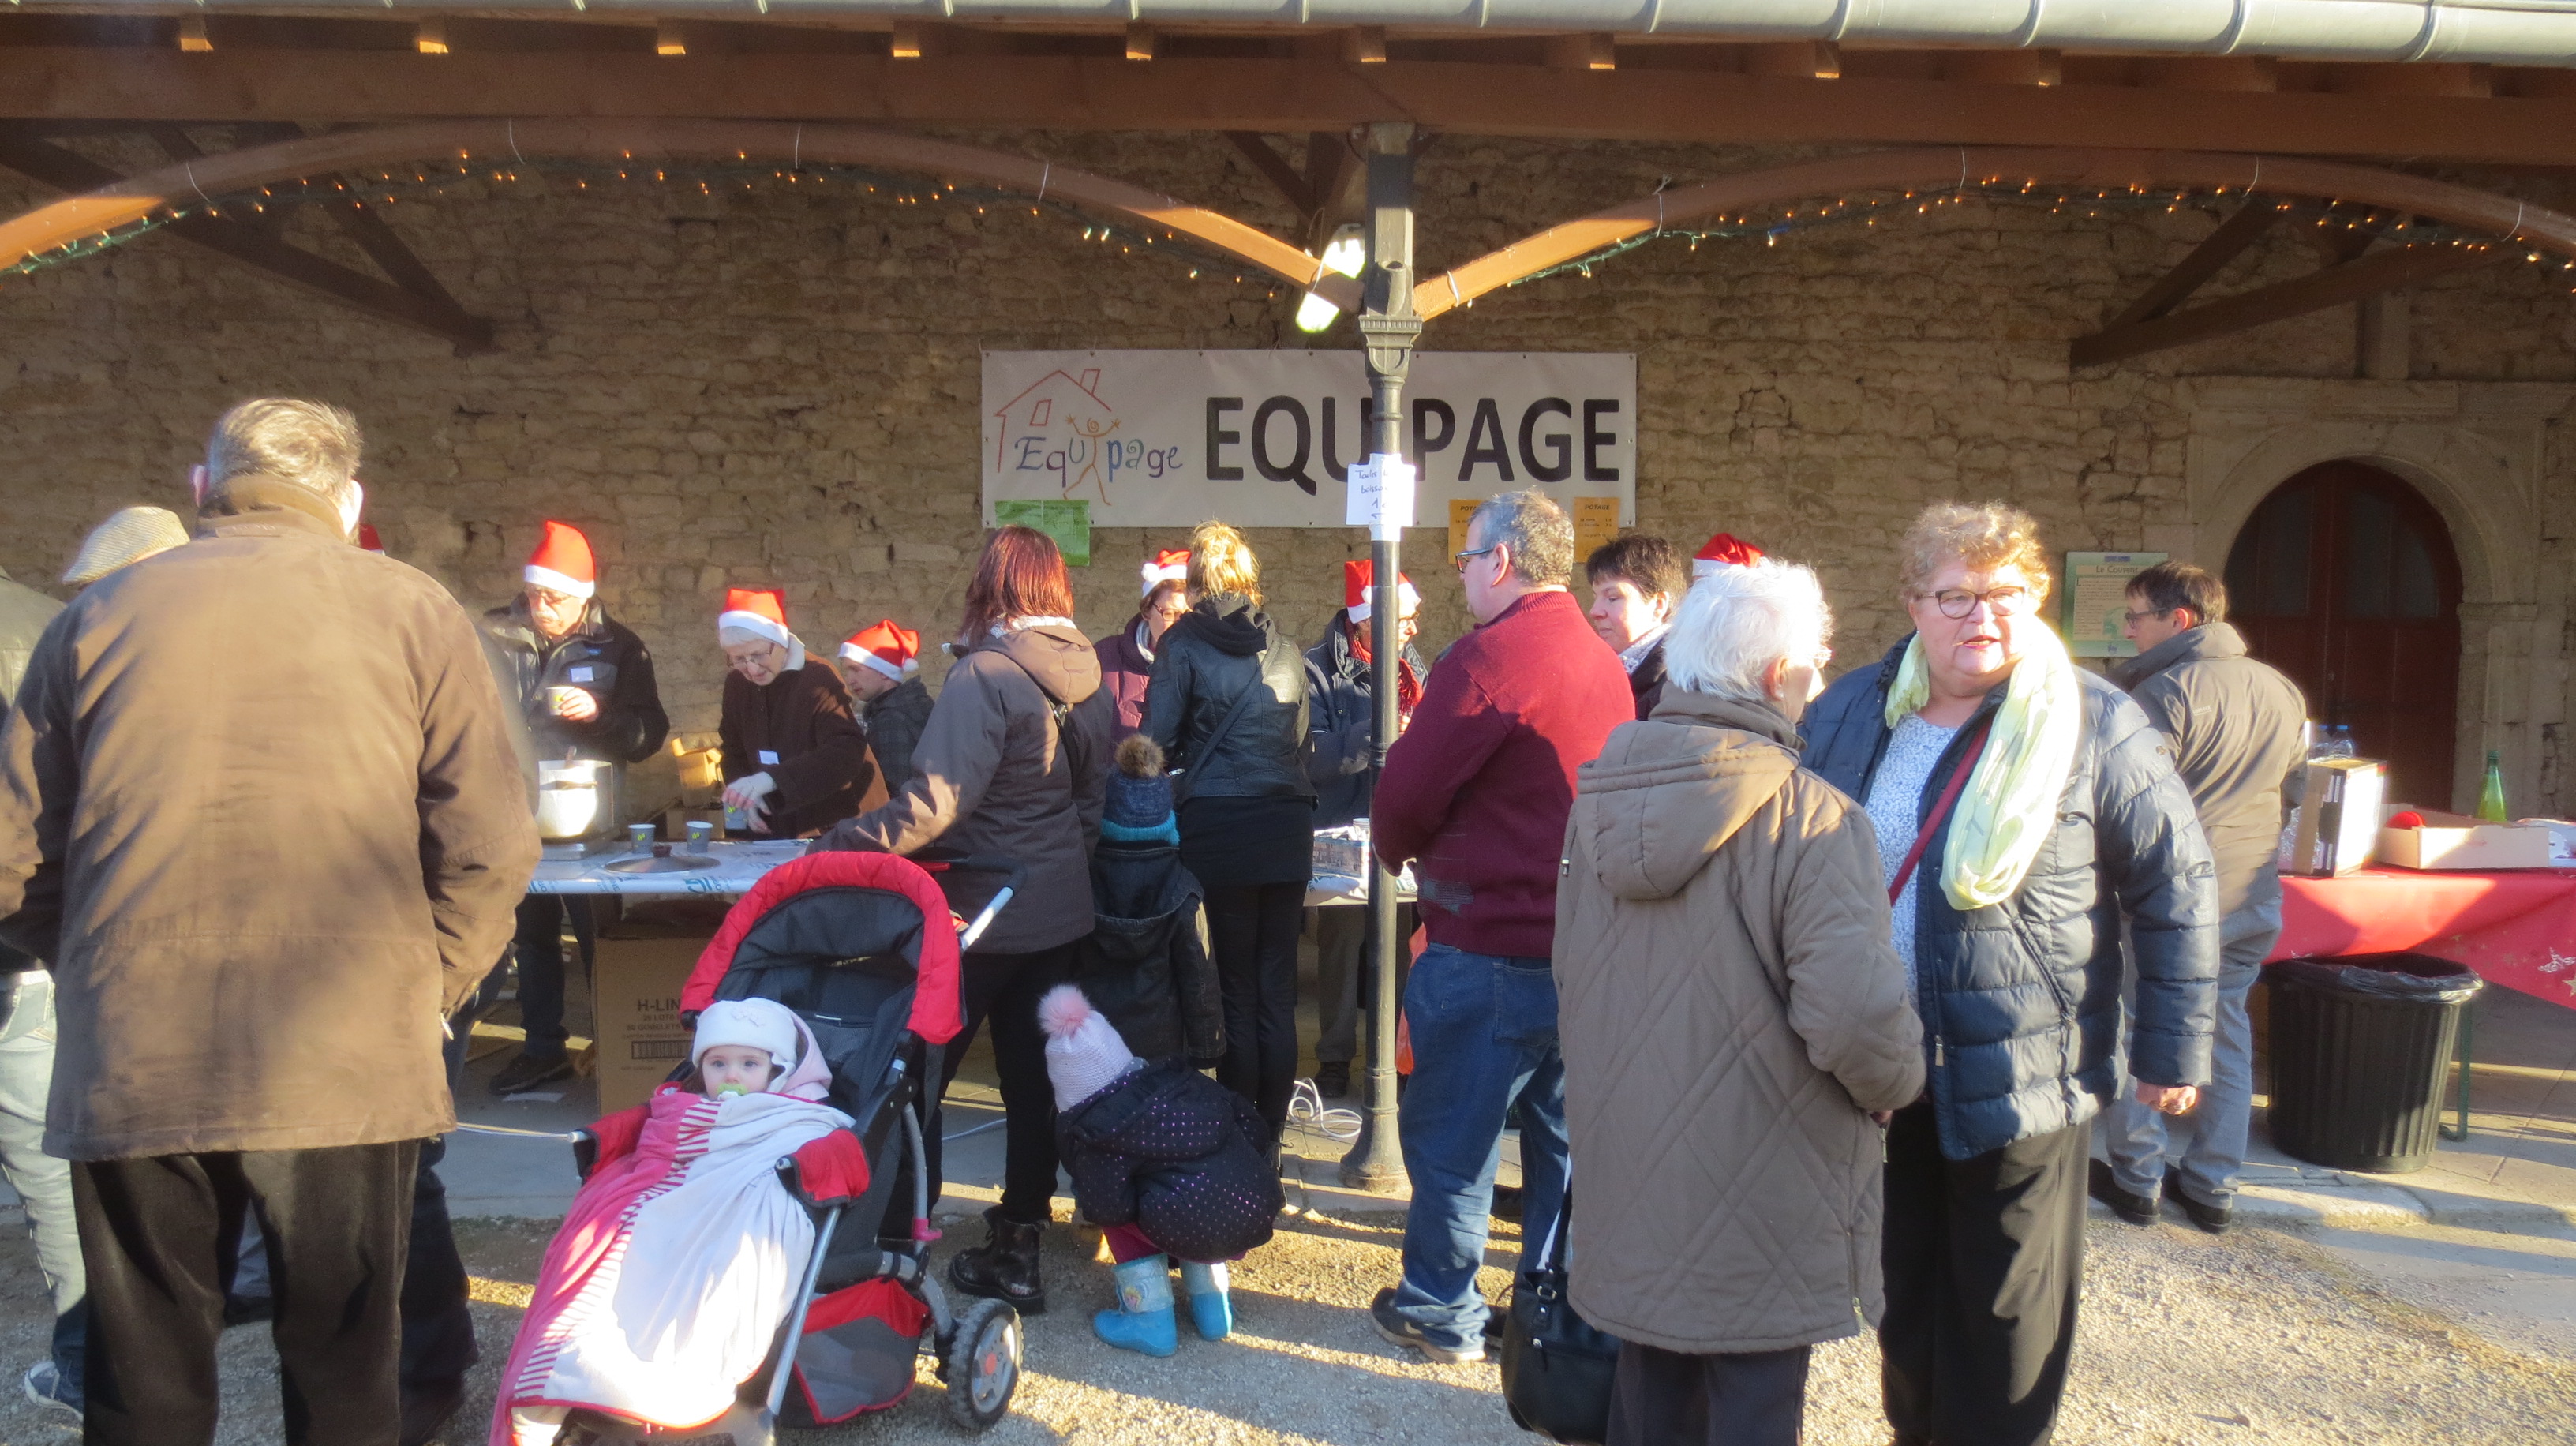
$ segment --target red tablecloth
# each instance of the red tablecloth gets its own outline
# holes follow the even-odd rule
[[[2576,870],[2537,870],[2483,873],[2427,871],[2372,867],[2335,878],[2284,878],[2284,930],[2270,959],[2396,952],[2423,953],[2469,966],[2485,979],[2564,1006],[2576,1007]]]

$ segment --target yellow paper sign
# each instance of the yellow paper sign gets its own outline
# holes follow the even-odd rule
[[[1573,520],[1575,536],[1574,564],[1579,570],[1595,550],[1613,540],[1619,532],[1620,499],[1616,497],[1583,497],[1573,498]]]
[[[1471,498],[1457,498],[1449,500],[1449,549],[1452,556],[1466,550],[1469,522],[1474,512],[1481,504],[1483,499]]]

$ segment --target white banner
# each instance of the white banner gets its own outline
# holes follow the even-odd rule
[[[989,526],[998,501],[1085,501],[1090,526],[1186,527],[1215,518],[1243,526],[1345,526],[1347,468],[1366,459],[1371,390],[1358,351],[1208,350],[983,353],[983,512]],[[1576,512],[1579,498],[1601,499],[1582,511],[1607,523],[1612,498],[1621,525],[1635,520],[1635,358],[1629,354],[1494,353],[1416,353],[1406,391],[1409,454],[1420,469],[1413,526],[1446,527],[1452,502],[1535,484]]]

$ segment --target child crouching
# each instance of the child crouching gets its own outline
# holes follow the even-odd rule
[[[698,1020],[688,1081],[662,1087],[647,1104],[598,1122],[599,1156],[547,1254],[500,1384],[490,1446],[550,1446],[573,1408],[685,1432],[721,1417],[767,1356],[815,1243],[813,1220],[777,1180],[778,1161],[849,1143],[849,1117],[823,1103],[831,1074],[812,1033],[792,1011],[770,1000],[716,1002]]]
[[[1047,993],[1038,1008],[1056,1100],[1059,1152],[1085,1216],[1103,1227],[1115,1264],[1120,1307],[1095,1315],[1094,1332],[1111,1345],[1164,1357],[1177,1350],[1177,1327],[1169,1279],[1170,1257],[1179,1259],[1195,1325],[1204,1340],[1222,1339],[1232,1327],[1227,1262],[1268,1241],[1284,1198],[1279,1176],[1265,1165],[1269,1134],[1253,1105],[1175,1057],[1149,1063],[1134,1056],[1107,1017],[1094,1009],[1079,988],[1064,984]]]

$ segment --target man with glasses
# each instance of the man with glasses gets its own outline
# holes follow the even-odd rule
[[[1519,1107],[1525,1250],[1545,1237],[1564,1195],[1566,1164],[1563,1071],[1557,1043],[1557,998],[1551,967],[1559,864],[1578,766],[1595,759],[1612,730],[1635,715],[1626,673],[1569,592],[1574,534],[1566,514],[1541,492],[1497,494],[1477,508],[1455,562],[1476,627],[1436,662],[1405,732],[1391,750],[1373,802],[1372,843],[1391,870],[1414,864],[1429,943],[1404,985],[1404,1007],[1417,1063],[1401,1105],[1402,1151],[1412,1187],[1399,1285],[1379,1292],[1371,1311],[1380,1334],[1435,1361],[1481,1360],[1489,1310],[1475,1283],[1485,1252],[1500,1141],[1507,1115]]]
[[[2167,562],[2148,569],[2128,583],[2124,633],[2140,650],[2110,672],[2170,743],[2177,771],[2189,789],[2216,865],[2221,955],[2211,1077],[2193,1114],[2175,1121],[2128,1098],[2115,1098],[2102,1127],[2110,1162],[2092,1164],[2091,1192],[2132,1225],[2153,1226],[2169,1175],[2174,1201],[2195,1225],[2214,1234],[2228,1230],[2250,1122],[2253,1053],[2247,997],[2281,929],[2281,891],[2274,863],[2285,791],[2296,788],[2306,704],[2295,682],[2249,656],[2240,633],[2226,623],[2227,595],[2219,579],[2187,563]],[[2169,1173],[2165,1156],[2169,1143],[2182,1147],[2179,1168]]]

